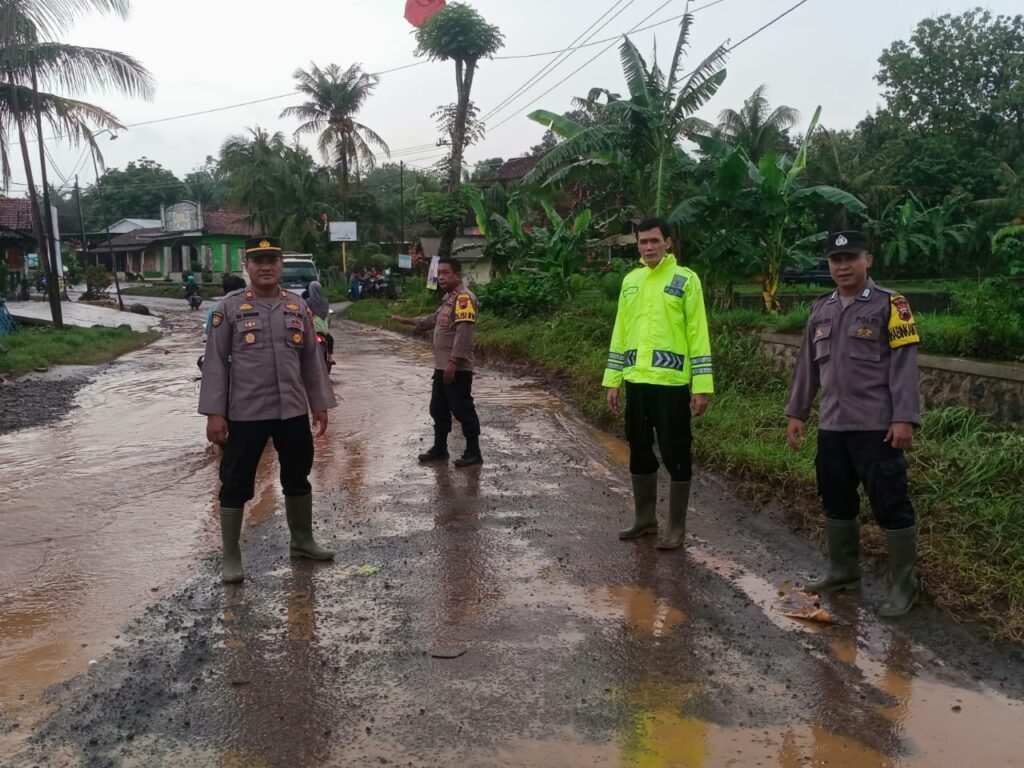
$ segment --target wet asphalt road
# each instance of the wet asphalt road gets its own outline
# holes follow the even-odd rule
[[[242,544],[248,580],[237,588],[217,582],[213,461],[202,444],[202,421],[180,404],[162,417],[178,443],[153,450],[179,450],[193,468],[176,513],[162,508],[154,540],[129,526],[95,557],[129,561],[110,577],[137,585],[129,623],[98,622],[95,663],[65,649],[64,681],[48,689],[37,723],[25,701],[39,696],[28,683],[4,701],[0,724],[10,765],[83,766],[453,766],[1024,766],[1024,664],[1017,650],[992,646],[924,607],[902,624],[880,623],[870,611],[882,594],[878,580],[868,578],[864,592],[825,603],[843,625],[823,627],[781,616],[798,599],[792,585],[818,566],[821,554],[772,509],[750,509],[714,476],[698,477],[686,552],[660,553],[650,539],[620,544],[614,534],[628,519],[628,475],[623,444],[586,426],[536,382],[489,369],[475,383],[487,464],[468,470],[416,464],[414,456],[428,444],[429,354],[420,342],[336,322],[339,364],[333,375],[340,401],[328,435],[318,441],[313,480],[318,537],[339,551],[336,564],[290,563],[272,450],[266,457]],[[16,626],[31,647],[31,617],[0,614],[0,633]],[[194,357],[183,341],[171,342],[166,358],[185,362]],[[18,596],[19,579],[11,578],[3,594]],[[153,581],[164,586],[144,600]]]

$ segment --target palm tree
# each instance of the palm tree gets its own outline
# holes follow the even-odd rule
[[[683,17],[669,70],[663,73],[655,60],[649,66],[629,38],[625,38],[620,48],[620,57],[629,92],[628,100],[603,89],[592,90],[585,107],[595,118],[589,127],[552,111],[540,110],[530,114],[529,118],[549,128],[565,139],[548,151],[523,183],[550,185],[557,181],[577,179],[597,168],[611,171],[622,189],[620,216],[665,215],[678,201],[681,173],[693,164],[680,145],[681,139],[709,131],[710,126],[692,115],[716,93],[727,74],[722,67],[727,51],[720,45],[689,74],[683,74],[682,65],[692,23],[692,14]]]
[[[741,110],[726,109],[721,112],[715,132],[716,137],[733,145],[744,148],[752,161],[756,163],[771,150],[781,154],[788,148],[789,143],[786,131],[793,127],[799,118],[799,112],[791,107],[783,105],[772,110],[766,96],[767,84],[762,84],[745,100]]]
[[[342,203],[347,212],[350,173],[358,177],[373,169],[375,163],[374,146],[390,158],[389,148],[382,138],[370,128],[356,121],[355,117],[380,80],[375,76],[362,71],[359,64],[354,64],[344,71],[334,63],[323,69],[312,63],[310,71],[298,68],[293,75],[298,82],[297,90],[310,98],[303,104],[286,108],[281,117],[295,117],[302,121],[294,134],[296,138],[309,134],[318,135],[318,147],[327,162],[332,163],[339,169],[342,187]]]
[[[231,200],[246,207],[250,218],[265,233],[271,232],[278,198],[277,179],[287,145],[282,132],[270,133],[259,127],[249,129],[249,135],[236,134],[228,137],[222,145],[220,152],[220,167],[225,175],[225,184]]]
[[[46,170],[43,119],[74,143],[85,138],[95,154],[96,146],[91,133],[94,127],[112,128],[121,126],[108,112],[85,102],[40,91],[40,82],[56,85],[67,91],[95,89],[151,98],[154,83],[148,72],[132,57],[112,51],[43,41],[40,35],[67,27],[76,15],[86,10],[110,10],[124,17],[129,7],[128,0],[0,0],[0,70],[3,76],[5,101],[0,107],[0,159],[5,190],[10,179],[10,165],[6,142],[8,128],[13,123],[17,129],[32,207],[34,235],[52,273],[57,267],[55,254],[50,254],[44,232],[52,231]],[[43,229],[28,149],[25,125],[31,115],[34,119],[39,153],[47,226]],[[51,280],[50,303],[55,325],[61,326],[61,314],[56,280]]]
[[[807,170],[808,177],[812,182],[833,186],[848,191],[865,203],[871,216],[880,216],[887,203],[902,192],[897,186],[884,184],[882,180],[895,159],[891,152],[868,157],[866,145],[855,135],[846,131],[835,131],[820,127],[813,135],[809,144]],[[832,225],[834,229],[846,229],[851,227],[847,208],[840,208]]]

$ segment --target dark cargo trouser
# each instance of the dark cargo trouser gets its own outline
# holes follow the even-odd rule
[[[689,482],[692,474],[691,447],[692,440],[691,429],[690,391],[689,386],[668,386],[625,382],[625,428],[630,450],[630,473],[636,475],[648,475],[657,472],[659,465],[653,449],[656,432],[661,459],[674,482]]]
[[[279,459],[281,485],[285,496],[304,496],[312,492],[308,477],[312,468],[314,453],[313,441],[308,414],[285,420],[243,421],[229,421],[229,430],[220,465],[221,488],[219,498],[222,507],[239,508],[253,498],[256,472],[268,439],[272,437]]]
[[[915,525],[915,513],[909,498],[907,475],[907,461],[902,449],[896,449],[884,440],[886,431],[837,431],[819,430],[816,468],[818,488],[828,519],[855,520],[859,512],[858,484],[863,483],[878,523],[883,529],[898,530]]]
[[[446,435],[452,430],[452,415],[461,422],[463,434],[468,440],[480,436],[480,426],[472,395],[473,371],[457,371],[453,384],[445,384],[443,378],[444,370],[434,370],[432,392],[429,410],[431,416],[434,421],[436,433]]]

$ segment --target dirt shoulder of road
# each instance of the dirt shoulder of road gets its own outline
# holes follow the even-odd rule
[[[1024,470],[1024,435],[994,425],[962,408],[930,412],[915,444],[911,470],[914,500],[919,512],[919,565],[929,600],[960,622],[979,622],[991,636],[1024,645],[1024,576],[1019,567],[1024,549],[1024,522],[1015,511],[1024,506],[1024,490],[1012,480]],[[704,465],[729,477],[742,497],[760,506],[781,509],[791,524],[820,540],[822,532],[814,478],[814,433],[809,429],[805,450],[795,455],[784,445],[782,414],[786,383],[761,365],[754,338],[724,331],[716,339],[715,360],[717,383],[713,404],[694,432],[694,454]],[[516,322],[483,316],[477,334],[477,358],[490,364],[520,366],[561,393],[590,424],[621,435],[621,424],[607,411],[600,382],[610,321],[576,308],[545,319]],[[355,303],[345,314],[351,320],[409,335],[416,332],[387,320],[390,313],[419,313],[425,308],[415,303],[367,301]],[[882,569],[887,561],[885,540],[873,522],[865,526],[864,551]]]
[[[50,423],[63,417],[73,406],[75,395],[86,384],[108,363],[127,353],[144,347],[160,336],[155,332],[140,333],[116,328],[83,328],[69,327],[59,330],[48,327],[27,327],[0,339],[0,434]]]

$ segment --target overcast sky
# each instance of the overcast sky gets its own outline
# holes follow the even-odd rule
[[[69,42],[118,50],[135,56],[154,74],[158,89],[152,102],[129,101],[103,94],[88,94],[83,97],[112,110],[126,125],[286,94],[294,89],[293,70],[314,63],[360,64],[371,73],[416,62],[414,30],[403,18],[405,0],[293,0],[275,4],[227,0],[138,0],[127,22],[105,17],[87,17],[66,37]],[[917,22],[927,16],[965,10],[980,3],[927,0],[811,0],[730,54],[727,82],[701,114],[711,120],[725,107],[737,108],[756,86],[767,82],[771,101],[799,108],[804,123],[818,104],[823,105],[823,125],[848,129],[880,103],[879,89],[874,79],[879,53],[894,40],[908,38]],[[620,11],[593,39],[613,38],[635,26],[652,24],[683,13],[684,1],[644,0],[470,0],[473,6],[505,35],[504,57],[563,49],[609,10]],[[293,95],[258,104],[121,131],[116,141],[101,138],[107,166],[116,168],[145,155],[182,176],[216,153],[226,137],[257,125],[291,134],[297,123],[279,118],[281,109],[301,99]],[[438,131],[430,115],[438,105],[455,101],[453,63],[432,62],[386,75],[358,118],[385,138],[397,157],[423,167],[436,161],[439,149],[402,151],[435,143]],[[568,75],[606,47],[601,45],[580,50],[524,95],[488,120],[487,139],[467,152],[469,160],[522,155],[539,140],[544,130],[525,117],[533,108],[566,111],[572,98],[596,86],[625,91],[615,44],[576,74]],[[797,0],[723,0],[696,14],[688,61],[694,64],[721,42],[736,42],[794,4]],[[551,60],[551,56],[482,61],[472,93],[482,112],[491,110]],[[58,174],[49,177],[56,184],[78,172],[84,185],[94,179],[91,163],[79,149],[52,148]],[[656,45],[666,68],[678,31],[677,21],[632,36],[647,58]],[[998,14],[1020,11],[1019,0],[995,0],[980,4]],[[24,182],[23,168],[15,165],[14,180]],[[20,197],[25,187],[14,185],[9,194]],[[710,0],[692,0],[695,10]]]

